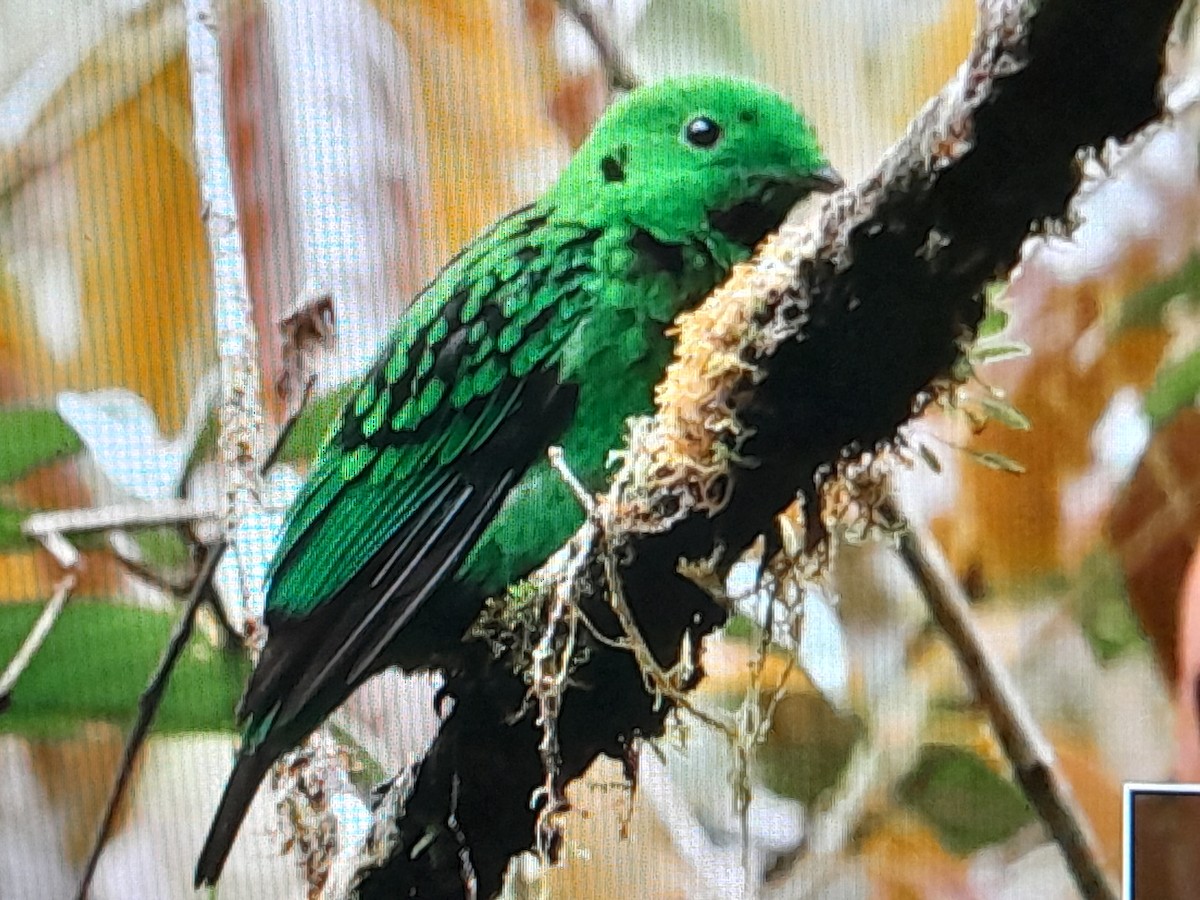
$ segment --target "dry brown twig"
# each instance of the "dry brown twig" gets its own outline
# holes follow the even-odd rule
[[[899,528],[898,553],[918,585],[933,617],[953,650],[975,694],[987,712],[993,729],[1013,769],[1014,777],[1060,849],[1079,890],[1087,900],[1115,900],[1118,894],[1102,867],[1100,850],[1089,824],[1057,762],[1053,747],[1041,730],[1004,667],[975,624],[965,594],[951,570],[941,548],[925,529],[906,521],[893,501],[885,501],[880,511]]]
[[[139,698],[137,719],[127,738],[120,766],[99,826],[96,839],[85,866],[76,895],[76,900],[86,900],[99,860],[116,820],[121,801],[127,791],[135,763],[169,682],[169,677],[191,637],[197,612],[208,591],[218,563],[227,546],[222,542],[208,548],[199,573],[192,587],[188,600],[171,636],[168,646],[147,688]]]
[[[193,579],[179,580],[156,570],[146,563],[136,546],[124,531],[109,532],[109,550],[117,561],[130,574],[153,587],[166,595],[182,595],[189,591]]]

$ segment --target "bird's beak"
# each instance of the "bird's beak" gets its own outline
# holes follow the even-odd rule
[[[810,191],[829,194],[836,192],[845,186],[845,182],[836,170],[830,166],[826,165],[814,171],[800,181],[801,186]]]

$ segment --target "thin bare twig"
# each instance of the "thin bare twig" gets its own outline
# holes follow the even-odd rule
[[[179,525],[219,516],[219,510],[214,507],[199,506],[195,502],[181,499],[164,499],[152,503],[140,502],[121,503],[98,507],[47,511],[30,515],[21,526],[24,535],[44,544],[47,537],[123,529],[152,528],[167,525]]]
[[[192,634],[196,613],[210,586],[212,577],[227,545],[224,541],[219,541],[207,548],[200,571],[164,654],[146,689],[139,698],[137,719],[127,738],[117,779],[112,788],[99,829],[76,894],[76,900],[85,900],[101,854],[111,834],[119,805],[125,794],[134,765],[169,683],[170,676]]]
[[[125,751],[107,807],[103,824],[98,833],[77,896],[78,900],[85,898],[99,858],[109,837],[116,810],[127,789],[132,768],[163,697],[171,674],[192,631],[199,607],[212,592],[211,583],[220,558],[228,548],[227,539],[220,539],[207,547],[201,567],[191,586],[182,616],[154,676],[139,699],[139,716],[127,740]],[[278,458],[280,449],[290,435],[310,396],[313,380],[309,379],[307,388],[280,430],[259,471],[263,476]],[[98,530],[94,523],[107,516],[106,522],[114,520],[113,507],[99,510],[73,510],[62,514],[52,513],[40,514],[47,518],[58,515],[69,516],[74,524],[86,523],[87,527],[77,529],[87,531]],[[120,507],[127,517],[123,521],[141,516],[147,509],[141,504]],[[186,507],[181,503],[173,523],[192,520],[182,517]],[[151,523],[139,519],[136,524],[146,525]],[[197,517],[192,506],[193,518]]]
[[[293,404],[293,410],[278,433],[273,445],[264,458],[259,468],[259,477],[264,477],[278,460],[299,419],[299,415],[308,404],[314,390],[317,378],[316,373],[309,373],[306,379],[298,400]]]
[[[135,546],[129,547],[129,540],[118,540],[118,536],[128,538],[124,532],[114,531],[109,534],[109,547],[115,559],[128,573],[148,584],[164,594],[178,599],[188,595],[195,575],[175,576],[156,570],[143,559]],[[207,605],[216,619],[222,638],[221,647],[227,648],[240,643],[242,639],[240,631],[235,627],[215,592],[209,592]]]
[[[63,569],[70,571],[78,569],[82,563],[82,557],[78,549],[60,533],[53,532],[35,538]]]
[[[74,572],[68,572],[57,584],[52,596],[22,644],[0,677],[0,712],[7,708],[13,690],[18,679],[28,666],[56,622],[77,582],[77,578]]]
[[[585,0],[558,0],[559,6],[584,30],[596,51],[610,88],[614,90],[629,91],[637,87],[640,80],[632,73],[608,32],[598,21],[594,13]]]
[[[123,546],[121,541],[111,539],[109,548],[117,562],[130,574],[168,595],[182,595],[189,591],[192,580],[173,579],[147,565],[145,561],[132,553],[130,548]],[[111,534],[109,538],[116,538],[120,532]]]
[[[1100,863],[1101,855],[1090,825],[1077,804],[1070,787],[1057,764],[1054,750],[1016,689],[1001,662],[994,655],[972,619],[967,600],[937,542],[921,528],[910,523],[899,535],[899,554],[923,593],[931,614],[948,639],[975,694],[988,713],[993,729],[1013,768],[1015,778],[1060,849],[1082,896],[1088,900],[1114,900],[1118,895]],[[880,513],[897,525],[905,520],[892,500],[885,501]]]
[[[758,746],[766,741],[779,703],[787,693],[788,681],[797,668],[801,645],[800,634],[802,608],[789,607],[789,630],[793,638],[792,652],[788,653],[782,670],[764,705],[762,695],[764,691],[763,678],[767,659],[775,638],[774,610],[780,595],[787,587],[779,578],[771,577],[766,613],[760,627],[759,640],[748,669],[749,681],[738,712],[738,739],[733,747],[735,757],[733,790],[735,806],[738,813],[741,844],[741,859],[746,896],[754,896],[750,810],[753,797],[751,770]],[[758,572],[758,591],[762,589],[762,567]]]

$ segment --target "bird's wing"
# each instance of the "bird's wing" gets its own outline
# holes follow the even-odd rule
[[[560,381],[555,357],[584,311],[591,272],[588,252],[596,234],[546,235],[545,218],[528,209],[502,221],[442,272],[396,329],[386,352],[361,384],[289,514],[281,547],[272,566],[266,616],[270,636],[242,703],[241,713],[252,717],[249,737],[258,725],[272,728],[294,718],[332,681],[353,684],[382,665],[384,649],[425,601],[459,566],[512,487],[565,429],[575,408],[576,388]]]

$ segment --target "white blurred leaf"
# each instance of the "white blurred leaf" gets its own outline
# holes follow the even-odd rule
[[[564,71],[575,74],[582,73],[600,64],[594,41],[572,15],[563,14],[556,17],[554,29],[554,47],[559,64]],[[651,0],[578,0],[579,6],[591,14],[595,20],[603,24],[610,38],[617,47],[626,47],[631,34],[644,14]]]
[[[1026,897],[1065,898],[1079,896],[1058,847],[1046,843],[1018,856],[1011,848],[1002,845],[984,850],[973,857],[969,876],[971,885],[980,895],[998,900],[1019,900]]]
[[[345,896],[356,872],[362,847],[371,827],[372,819],[370,811],[358,796],[349,790],[333,794],[329,802],[329,808],[336,820],[337,827],[338,846],[336,858],[332,861],[326,884],[321,896],[334,897]]]
[[[792,636],[787,608],[777,601],[771,610],[769,594],[765,591],[753,592],[756,566],[743,560],[733,566],[726,586],[738,612],[754,621],[761,628],[766,628],[769,614],[773,626],[772,641],[794,651],[801,666],[820,691],[835,705],[842,705],[848,697],[849,669],[846,642],[841,622],[829,601],[820,590],[810,587],[806,591],[802,606],[800,638],[797,646]]]
[[[61,88],[88,58],[107,42],[118,44],[132,55],[140,49],[134,40],[121,41],[123,33],[145,38],[141,32],[147,27],[142,15],[146,7],[154,5],[144,0],[102,0],[98,2],[78,3],[71,0],[48,0],[39,4],[9,3],[0,4],[0,33],[4,34],[4,53],[0,55],[0,148],[8,149],[23,139],[43,115],[53,98],[62,96]],[[112,86],[96,84],[96,91],[108,94]],[[100,105],[94,96],[88,96],[86,106]],[[159,66],[166,55],[159,52]]]
[[[810,591],[805,599],[799,655],[800,662],[814,683],[830,701],[838,705],[844,704],[848,698],[849,673],[846,643],[841,622],[833,607],[820,592]]]
[[[335,722],[374,760],[388,773],[400,772],[422,759],[437,734],[443,720],[441,712],[447,712],[453,704],[444,704],[440,712],[436,702],[437,693],[444,683],[441,674],[428,672],[405,674],[394,668],[377,675],[353,693],[335,714]]]
[[[728,596],[736,601],[751,599],[759,587],[758,581],[761,564],[759,558],[746,554],[731,567],[726,578],[725,589]]]
[[[59,414],[79,435],[100,471],[117,487],[139,499],[149,501],[173,498],[183,477],[184,469],[216,393],[217,383],[214,377],[206,376],[196,388],[185,425],[174,439],[167,439],[160,430],[154,412],[143,397],[125,388],[108,388],[85,393],[63,392],[58,395],[56,404]]]
[[[1091,434],[1091,443],[1095,460],[1109,470],[1116,481],[1122,481],[1130,475],[1145,451],[1151,435],[1151,424],[1137,389],[1127,385],[1115,393]]]
[[[679,853],[695,869],[700,881],[711,890],[699,896],[707,898],[745,898],[748,884],[761,878],[781,856],[794,852],[803,840],[804,810],[799,802],[777,795],[761,784],[754,784],[748,816],[749,832],[749,869],[753,874],[749,880],[743,867],[743,844],[732,782],[734,752],[726,737],[702,725],[692,726],[685,749],[660,742],[664,763],[654,753],[643,753],[639,760],[638,789],[651,803]]]

